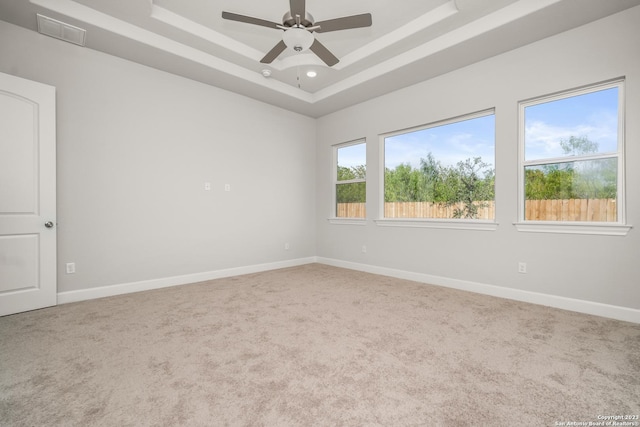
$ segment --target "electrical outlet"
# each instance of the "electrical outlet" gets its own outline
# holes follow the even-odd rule
[[[69,263],[66,263],[66,273],[69,274],[73,274],[76,272],[75,263],[73,262]]]
[[[524,274],[528,273],[527,272],[527,266],[526,262],[519,262],[518,265],[518,272]]]
[[[367,247],[366,245],[362,245],[362,253],[367,253]]]
[[[230,184],[225,184],[224,189],[227,192],[231,191],[231,187]]]
[[[284,245],[284,249],[287,250],[291,249],[290,248],[290,244],[289,243],[285,243]]]
[[[211,183],[209,182],[205,182],[204,185],[204,190],[206,191],[210,191],[211,189]]]

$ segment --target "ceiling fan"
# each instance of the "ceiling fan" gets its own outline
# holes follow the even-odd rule
[[[298,53],[308,49],[315,53],[318,57],[330,67],[338,63],[339,59],[334,55],[319,41],[314,36],[314,32],[321,33],[349,29],[367,27],[372,26],[372,18],[370,13],[356,15],[315,22],[313,18],[306,10],[305,0],[290,0],[290,11],[284,14],[281,24],[257,18],[223,11],[222,18],[224,19],[257,25],[284,31],[282,39],[277,45],[262,58],[260,62],[268,64],[274,61],[288,46]]]

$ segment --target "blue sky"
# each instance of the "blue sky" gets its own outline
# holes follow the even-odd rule
[[[525,160],[531,160],[564,156],[560,143],[563,140],[568,140],[571,136],[587,138],[591,141],[598,143],[600,153],[613,152],[617,151],[618,129],[618,88],[616,87],[578,96],[526,107],[525,112],[525,139],[526,145]]]
[[[345,167],[351,167],[366,164],[366,146],[365,142],[360,144],[351,145],[339,148],[338,153],[338,165]]]
[[[469,158],[480,157],[485,162],[494,166],[495,148],[495,115],[489,115],[481,117],[453,123],[385,138],[385,166],[392,169],[401,163],[409,163],[415,168],[420,168],[420,158],[426,158],[430,151],[436,159],[446,166],[452,166]]]
[[[531,160],[564,156],[559,141],[568,140],[571,136],[585,137],[598,144],[600,153],[617,151],[618,129],[618,88],[614,87],[595,92],[526,107],[525,112],[525,122],[526,160]],[[415,168],[420,168],[420,159],[426,157],[430,151],[444,166],[452,166],[463,160],[474,157],[481,157],[484,162],[495,166],[495,115],[489,115],[481,117],[388,137],[385,140],[385,167],[393,169],[401,163],[409,163]],[[365,154],[365,144],[358,144],[339,149],[339,165],[348,167],[364,164]]]

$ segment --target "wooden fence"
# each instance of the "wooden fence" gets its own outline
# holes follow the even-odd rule
[[[339,218],[366,218],[366,203],[337,203],[337,209],[336,216]]]
[[[613,222],[617,221],[617,207],[615,199],[570,199],[566,200],[528,200],[525,205],[525,219],[535,221],[578,221]],[[461,203],[447,206],[443,204],[424,202],[393,202],[385,203],[384,218],[432,218],[436,219],[453,218],[455,209],[461,209],[465,206]],[[337,208],[337,217],[354,218],[366,218],[366,203],[338,203]],[[479,208],[477,219],[495,219],[495,202],[487,202],[485,207]]]
[[[461,202],[447,206],[447,205],[438,203],[422,202],[394,202],[390,203],[385,203],[385,218],[453,218],[456,209],[464,209],[464,203]],[[495,206],[493,201],[483,203],[484,207],[478,207],[477,219],[493,219],[495,215]]]
[[[529,220],[567,221],[617,222],[617,205],[615,199],[568,199],[566,200],[530,200],[525,203],[525,219]]]

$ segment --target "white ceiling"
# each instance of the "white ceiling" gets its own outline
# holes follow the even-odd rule
[[[260,64],[260,59],[281,40],[283,31],[221,19],[221,12],[226,11],[280,23],[289,6],[289,0],[0,0],[0,19],[37,32],[36,13],[41,14],[87,30],[86,47],[104,52],[222,88],[313,117],[317,117],[464,66],[640,4],[640,0],[382,0],[307,0],[307,10],[317,21],[370,12],[374,23],[371,27],[313,34],[341,60],[330,69],[310,51],[298,53],[288,49],[270,65]],[[306,72],[312,69],[319,74],[314,78],[307,77]],[[261,74],[266,68],[272,72],[267,79]]]

